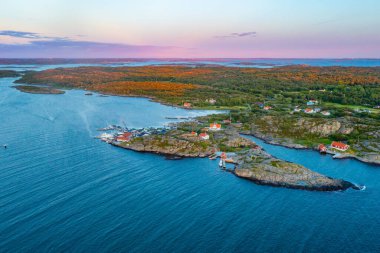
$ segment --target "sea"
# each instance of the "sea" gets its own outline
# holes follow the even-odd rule
[[[167,160],[163,156],[126,150],[109,145],[94,138],[100,132],[96,129],[112,124],[125,125],[131,128],[160,127],[175,121],[166,118],[199,116],[217,112],[180,109],[156,103],[144,98],[87,95],[81,90],[68,90],[62,95],[47,95],[22,93],[12,87],[16,78],[0,78],[0,252],[278,252],[380,252],[380,166],[369,165],[352,159],[340,160],[308,150],[296,150],[267,144],[257,138],[246,136],[256,142],[272,155],[285,160],[298,163],[323,174],[366,186],[362,191],[350,190],[339,192],[316,192],[257,185],[218,168],[217,161],[206,159]],[[308,64],[315,66],[380,66],[380,60],[306,60],[279,59],[275,60],[250,60],[263,68],[270,65]],[[39,65],[8,65],[0,65],[0,69],[37,70],[59,67],[75,67],[83,64]],[[167,61],[151,60],[143,63],[139,60],[135,65],[150,65],[167,64]],[[240,65],[226,60],[223,65]],[[182,64],[194,64],[193,59]],[[210,62],[221,65],[221,61]],[[135,63],[122,63],[129,66]]]

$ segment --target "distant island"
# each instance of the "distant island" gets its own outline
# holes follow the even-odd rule
[[[56,95],[65,93],[65,91],[49,87],[45,87],[26,85],[18,85],[13,87],[20,91],[28,93],[39,94],[56,94]]]
[[[17,77],[21,75],[16,71],[10,70],[0,70],[0,78],[9,77]]]

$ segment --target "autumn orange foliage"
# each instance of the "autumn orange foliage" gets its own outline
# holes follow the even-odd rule
[[[187,84],[168,82],[153,82],[149,81],[145,82],[125,81],[116,81],[118,82],[113,82],[101,84],[97,84],[93,86],[93,89],[106,93],[125,95],[148,95],[153,93],[155,94],[160,93],[165,94],[171,96],[181,96],[187,90],[195,89],[199,86],[191,84]]]

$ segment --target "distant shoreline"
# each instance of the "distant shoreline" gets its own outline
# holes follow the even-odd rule
[[[207,64],[211,65],[214,63],[218,65],[223,65],[222,62],[231,67],[250,67],[254,68],[261,67],[289,66],[294,65],[327,66],[340,66],[363,67],[380,67],[380,58],[0,58],[0,65],[43,65],[66,64],[118,64],[122,65],[125,64],[142,63],[146,62],[149,65],[160,64],[158,65],[174,64],[178,65],[195,64]],[[344,63],[355,62],[362,63],[365,61],[373,62],[376,64],[341,64]],[[325,64],[321,64],[321,61],[325,61]]]

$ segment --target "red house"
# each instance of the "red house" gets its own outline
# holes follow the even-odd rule
[[[117,137],[116,141],[121,142],[126,142],[130,141],[131,136],[132,138],[132,133],[128,132],[126,132],[121,135],[117,136]]]
[[[333,141],[331,144],[331,147],[338,150],[343,151],[347,151],[349,149],[349,145],[345,144],[345,143]]]
[[[311,114],[309,113],[314,113],[314,109],[310,108],[307,108],[303,111],[306,113]]]
[[[186,102],[182,105],[186,108],[189,108],[193,105],[190,103]]]
[[[327,149],[325,145],[321,144],[319,144],[318,148],[321,154],[322,153],[326,153]]]
[[[199,134],[199,137],[204,140],[208,140],[209,139],[209,135],[206,133],[203,133]]]

